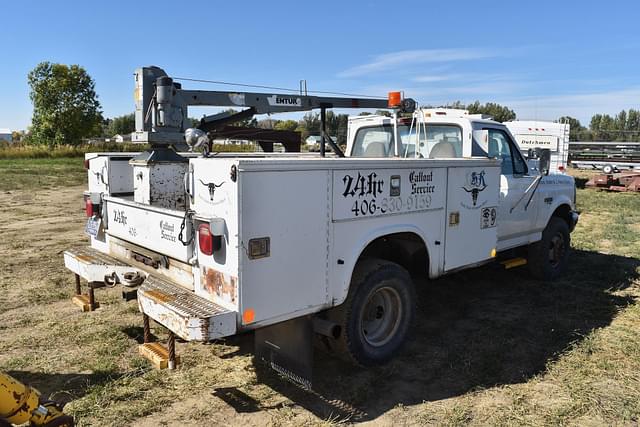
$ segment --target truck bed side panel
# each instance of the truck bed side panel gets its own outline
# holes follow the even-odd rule
[[[241,312],[253,311],[253,324],[284,316],[288,318],[295,317],[294,313],[317,311],[313,308],[325,306],[329,300],[327,271],[329,238],[330,210],[329,190],[331,172],[324,170],[301,170],[297,171],[268,171],[240,172],[241,198],[240,216],[241,220]],[[249,258],[250,239],[269,238],[270,256],[254,259]]]
[[[411,233],[420,237],[427,247],[430,259],[430,276],[437,276],[441,266],[441,256],[444,224],[447,181],[447,167],[383,168],[360,170],[337,170],[333,172],[333,214],[334,230],[331,262],[332,270],[332,296],[334,304],[340,304],[346,297],[355,263],[366,246],[378,237],[399,233]]]

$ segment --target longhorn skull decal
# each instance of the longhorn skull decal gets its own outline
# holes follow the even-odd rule
[[[486,175],[484,170],[480,172],[472,172],[468,177],[468,186],[464,186],[462,187],[466,192],[471,193],[472,198],[473,206],[477,205],[478,194],[482,191],[487,187],[484,176]]]
[[[204,185],[208,187],[210,198],[211,201],[213,201],[216,188],[218,188],[222,186],[225,182],[219,183],[221,184],[209,183],[205,183],[204,181],[200,180],[200,182]]]

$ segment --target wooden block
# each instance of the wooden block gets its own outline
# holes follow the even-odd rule
[[[515,258],[510,260],[502,261],[501,264],[506,268],[504,269],[508,269],[520,266],[525,265],[527,264],[527,260],[524,258]]]
[[[99,303],[95,302],[94,306],[95,306],[93,310],[92,310],[91,306],[89,302],[89,298],[87,294],[83,294],[79,295],[75,295],[72,299],[73,303],[81,308],[83,312],[90,312],[99,307]]]
[[[143,357],[147,359],[158,369],[167,369],[168,367],[169,356],[167,348],[161,344],[156,342],[148,343],[142,344],[138,346],[139,354]],[[180,362],[180,357],[176,355],[176,367]]]

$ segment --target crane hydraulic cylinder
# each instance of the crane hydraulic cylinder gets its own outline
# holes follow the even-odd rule
[[[0,426],[3,420],[16,425],[22,424],[28,422],[32,425],[37,426],[51,427],[56,426],[74,426],[73,418],[64,414],[61,407],[54,402],[41,402],[40,393],[35,389],[20,382],[7,374],[0,372]]]

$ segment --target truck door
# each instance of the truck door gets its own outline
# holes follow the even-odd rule
[[[529,175],[527,166],[515,143],[505,130],[497,128],[485,128],[488,132],[487,151],[489,157],[502,159],[500,183],[500,201],[498,211],[498,242],[504,242],[508,240],[517,239],[519,245],[520,238],[526,241],[526,236],[530,233],[536,218],[535,212],[537,205],[534,200],[525,208],[532,193],[535,176]],[[513,246],[509,244],[505,246]]]

